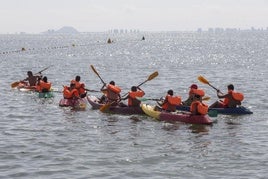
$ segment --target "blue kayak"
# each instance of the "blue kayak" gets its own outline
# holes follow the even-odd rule
[[[252,114],[254,113],[247,108],[243,106],[238,106],[240,107],[232,108],[209,108],[209,112],[216,111],[217,111],[218,114],[231,115],[241,115],[248,114]],[[177,110],[188,111],[190,111],[190,107],[188,106],[176,106]]]

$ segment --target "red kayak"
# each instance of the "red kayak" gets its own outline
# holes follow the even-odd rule
[[[193,115],[189,113],[183,114],[185,113],[175,112],[171,112],[159,111],[155,110],[154,106],[143,104],[141,105],[143,111],[149,116],[154,118],[160,121],[164,121],[173,123],[176,122],[181,122],[193,124],[208,124],[208,125],[212,124],[212,120],[210,119],[208,115]]]
[[[62,98],[59,103],[59,106],[62,107],[72,107],[73,109],[80,110],[85,110],[87,105],[86,104],[86,100],[84,98],[76,99],[68,99]]]
[[[108,112],[118,114],[132,115],[135,114],[145,114],[141,108],[142,107],[136,107],[120,106],[110,106],[108,110]],[[99,103],[99,99],[94,96],[87,96],[87,99],[89,103],[90,105],[91,103],[92,109],[99,109],[104,105],[106,104]]]

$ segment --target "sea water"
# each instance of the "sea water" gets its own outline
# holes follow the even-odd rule
[[[0,35],[1,94],[0,123],[0,178],[137,178],[266,178],[268,165],[268,135],[267,104],[268,31],[239,31],[235,32],[211,33],[207,32],[153,32],[120,34],[98,33],[89,33],[74,35],[48,35],[40,34]],[[131,86],[140,84],[148,78],[153,72],[158,71],[159,75],[141,86],[145,93],[147,98],[159,98],[165,95],[169,89],[173,89],[174,93],[186,100],[190,84],[194,83],[205,90],[207,96],[212,98],[206,103],[211,104],[217,100],[216,91],[208,85],[200,83],[196,78],[202,74],[212,85],[226,93],[228,83],[232,83],[237,91],[243,92],[245,97],[243,105],[253,111],[253,115],[235,116],[217,115],[212,126],[192,125],[180,123],[172,124],[157,121],[147,116],[131,116],[104,114],[97,110],[91,110],[89,103],[86,111],[73,111],[68,108],[59,107],[59,101],[62,97],[62,85],[68,85],[78,74],[89,89],[99,90],[103,85],[100,79],[89,66],[93,65],[106,84],[112,80],[122,88],[122,94],[127,93]],[[34,93],[24,93],[10,88],[10,84],[18,80],[25,79],[28,69],[35,73],[49,66],[53,65],[43,73],[58,91],[53,99],[39,99]],[[110,44],[106,43],[109,37],[114,41]],[[99,92],[88,95],[101,96]],[[155,104],[154,100],[145,103]]]

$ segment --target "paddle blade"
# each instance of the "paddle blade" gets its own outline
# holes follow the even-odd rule
[[[208,115],[211,117],[217,117],[218,115],[218,114],[217,110],[209,110]]]
[[[101,112],[105,112],[110,108],[111,104],[112,103],[108,103],[104,105],[100,108],[100,110]]]
[[[153,79],[158,76],[158,72],[156,71],[150,75],[147,80],[148,80],[148,81]]]
[[[208,80],[204,78],[204,77],[200,75],[199,77],[198,75],[198,79],[201,83],[208,84],[209,84]]]
[[[98,72],[96,70],[93,65],[90,65],[91,68],[96,75],[99,76]]]
[[[14,82],[11,84],[11,88],[14,88],[18,86],[20,82],[16,81],[18,82]]]
[[[202,98],[203,101],[207,101],[211,99],[210,98],[209,96],[206,96]]]

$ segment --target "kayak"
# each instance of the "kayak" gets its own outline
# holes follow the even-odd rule
[[[33,86],[30,86],[26,84],[28,83],[20,82],[17,87],[13,88],[16,89],[17,89],[22,92],[35,92],[36,90],[37,89]]]
[[[106,111],[110,113],[111,113],[127,115],[140,114],[144,114],[143,109],[142,111],[141,107],[136,107],[120,106],[110,106],[108,110]],[[93,96],[87,96],[87,99],[89,103],[92,107],[92,109],[99,109],[104,105],[106,104],[102,104],[97,101],[99,101],[97,97]]]
[[[80,110],[85,110],[87,105],[86,104],[86,100],[84,98],[74,99],[68,99],[62,98],[59,103],[59,106],[62,107],[72,107],[73,109]]]
[[[149,116],[154,118],[160,121],[164,121],[173,123],[176,122],[182,122],[192,124],[205,124],[209,125],[212,124],[212,120],[210,119],[208,115],[192,115],[189,113],[180,113],[179,111],[173,112],[158,111],[154,109],[156,107],[154,106],[149,105],[145,104],[142,104],[141,107],[144,112]]]
[[[247,108],[243,106],[238,106],[240,107],[232,108],[209,108],[209,112],[215,111],[216,112],[219,114],[230,115],[241,115],[248,114],[252,114],[254,113]],[[177,106],[176,108],[177,110],[186,111],[190,111],[190,107],[188,106]]]

